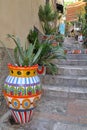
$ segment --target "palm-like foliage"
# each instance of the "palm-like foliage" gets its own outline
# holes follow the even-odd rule
[[[49,41],[47,40],[42,43],[40,43],[38,42],[36,46],[33,51],[34,51],[34,54],[36,54],[39,48],[42,48],[41,52],[37,60],[37,64],[40,66],[47,66],[45,67],[50,69],[49,70],[52,74],[56,74],[58,68],[56,64],[54,63],[53,62],[54,59],[64,59],[65,58],[65,54],[63,48],[59,46],[54,47],[50,45],[52,44],[49,44]]]
[[[64,59],[65,57],[64,50],[59,46],[54,47],[49,44],[48,40],[42,43],[39,43],[38,46],[38,48],[42,47],[42,50],[38,59],[37,63],[41,66],[47,66],[45,67],[49,68],[50,72],[53,74],[55,74],[56,73],[58,68],[57,67],[55,63],[53,63],[53,60],[56,59]]]
[[[42,48],[40,55],[37,60],[37,64],[41,66],[47,66],[45,67],[49,68],[50,72],[52,72],[52,74],[55,74],[57,70],[57,65],[56,67],[55,63],[53,63],[53,60],[56,59],[65,58],[65,56],[63,48],[59,46],[54,47],[50,44],[49,39],[48,37],[46,41],[45,39],[41,44],[38,39],[38,35],[36,36],[31,34],[35,34],[35,31],[33,30],[29,32],[28,36],[30,36],[30,39],[37,39],[36,42],[34,50],[34,54],[36,54],[39,48]],[[27,37],[27,38],[30,44],[30,42],[29,37]],[[55,37],[57,38],[56,35]]]
[[[54,21],[54,20],[57,16],[57,12],[53,12],[49,3],[47,4],[43,7],[40,5],[39,9],[39,13],[38,14],[41,21],[46,22]]]
[[[36,32],[36,31],[31,29],[29,32],[28,36],[27,37],[27,38],[29,42],[30,43],[34,43],[34,42],[36,38],[38,43],[38,32]]]
[[[56,32],[56,29],[51,27],[52,26],[48,23],[53,22],[54,22],[54,19],[55,21],[58,17],[58,13],[56,11],[52,11],[51,7],[49,3],[47,3],[44,7],[40,6],[39,9],[38,15],[42,25],[43,30],[45,34],[52,34],[55,30]]]

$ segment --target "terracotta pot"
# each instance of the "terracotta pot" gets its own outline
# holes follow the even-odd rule
[[[64,50],[64,53],[67,54],[68,52],[68,50]]]
[[[54,47],[58,46],[58,43],[57,42],[53,42],[52,45]]]
[[[81,50],[74,50],[73,49],[72,54],[80,54],[81,52]]]
[[[35,65],[31,67],[20,67],[14,66],[10,64],[8,66],[9,70],[9,74],[5,81],[3,91],[4,96],[6,100],[8,106],[10,110],[12,115],[16,122],[22,124],[22,123],[26,123],[30,121],[33,114],[34,108],[36,107],[37,103],[40,99],[42,91],[41,86],[40,80],[38,76],[37,75],[37,71],[38,65]],[[37,91],[38,89],[38,93]]]
[[[45,35],[44,34],[41,38],[42,40],[46,40],[48,37]]]

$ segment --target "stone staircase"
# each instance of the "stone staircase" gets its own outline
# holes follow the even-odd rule
[[[56,60],[55,62],[58,66],[58,74],[56,75],[47,75],[43,76],[42,80],[44,92],[47,95],[63,97],[67,97],[76,98],[87,99],[87,54],[82,53],[80,54],[67,54],[66,56],[66,60]],[[76,49],[74,44],[74,48],[73,47],[73,46],[71,43],[71,49],[72,49]],[[81,46],[79,47],[79,46],[78,44],[78,48],[82,48],[81,47]],[[67,43],[67,47],[68,49],[68,45]],[[72,42],[72,40],[70,41]],[[69,46],[70,48],[70,45]],[[77,45],[76,46],[77,48]],[[82,49],[83,51],[83,48]]]
[[[72,54],[68,54],[68,56],[66,60],[61,60],[63,59],[56,61],[56,64],[61,65],[65,65],[69,66],[67,65],[74,66],[86,66],[87,64],[87,54],[77,54],[79,55],[75,54],[77,55],[73,54],[73,57]]]

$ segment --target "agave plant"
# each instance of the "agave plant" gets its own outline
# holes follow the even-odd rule
[[[40,43],[39,42],[36,37],[35,41],[32,44],[31,42],[27,48],[25,44],[25,48],[22,47],[21,43],[19,38],[13,35],[9,34],[8,33],[8,38],[10,38],[15,42],[16,46],[14,49],[14,59],[12,56],[9,52],[7,48],[5,47],[5,43],[3,43],[0,39],[1,44],[2,43],[6,50],[13,64],[19,66],[31,66],[35,64],[38,64],[40,66],[47,66],[45,67],[49,68],[50,72],[53,74],[55,74],[57,70],[57,68],[56,64],[52,62],[55,59],[65,58],[64,50],[59,46],[54,47],[50,45],[48,40],[44,41],[46,42]]]
[[[0,41],[6,49],[6,51],[7,51],[10,58],[13,64],[19,66],[31,66],[35,64],[37,64],[38,59],[42,50],[42,46],[39,47],[36,53],[34,53],[35,46],[36,42],[36,41],[35,39],[34,44],[30,44],[27,48],[25,44],[25,48],[24,50],[22,46],[19,38],[13,35],[9,34],[8,35],[7,34],[8,38],[10,38],[15,42],[16,46],[14,50],[14,58],[13,58],[5,46],[5,42],[4,44],[0,39]]]

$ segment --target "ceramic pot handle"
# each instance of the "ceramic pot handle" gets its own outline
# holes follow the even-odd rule
[[[43,67],[42,65],[40,69],[38,67],[37,72],[39,74],[43,74],[45,69],[44,65]]]

